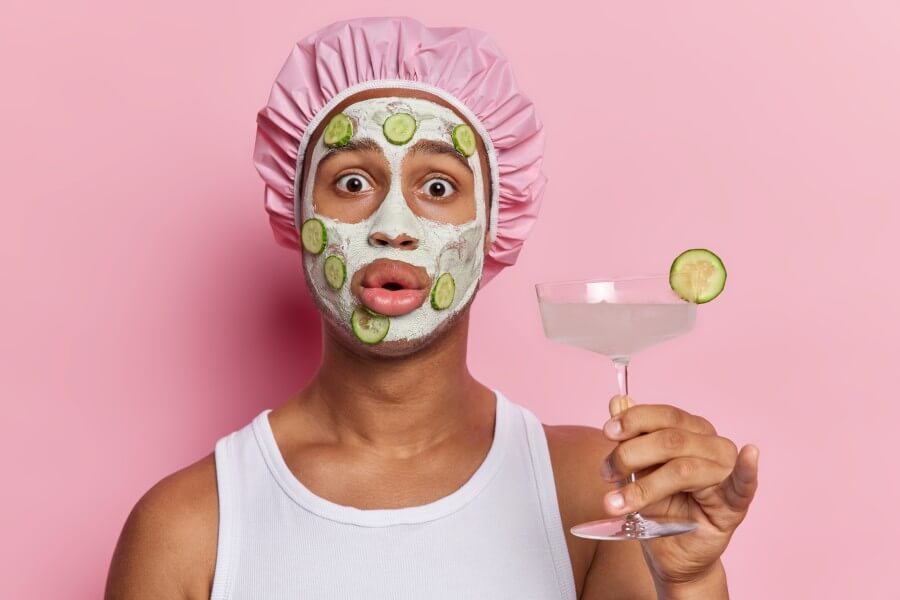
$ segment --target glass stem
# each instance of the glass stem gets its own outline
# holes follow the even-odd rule
[[[629,357],[625,357],[613,360],[617,376],[619,391],[620,396],[628,396],[628,369]],[[638,536],[644,531],[645,525],[641,516],[635,511],[626,515],[622,530],[628,537],[634,536]],[[636,474],[632,472],[628,476],[623,485],[636,482]]]
[[[617,375],[619,391],[620,395],[626,396],[628,393],[628,365],[629,359],[627,358],[618,358],[613,360]]]
[[[628,396],[628,369],[629,357],[614,359],[613,361],[616,371],[618,383],[619,393],[622,396]],[[633,483],[636,479],[635,473],[630,473],[627,479],[627,483]]]

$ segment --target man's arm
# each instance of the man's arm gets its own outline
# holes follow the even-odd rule
[[[218,510],[214,457],[210,455],[200,461],[166,477],[153,486],[136,504],[127,518],[113,555],[106,585],[105,600],[134,600],[167,599],[190,600],[209,597],[217,544]]]
[[[658,596],[653,580],[642,553],[639,542],[599,541],[593,559],[586,575],[581,600],[657,600]],[[606,515],[598,518],[610,518]]]
[[[720,560],[705,578],[688,583],[665,586],[654,584],[641,550],[640,543],[636,541],[618,542],[598,542],[598,548],[585,579],[584,590],[580,600],[644,600],[686,600],[699,599],[710,600],[729,597],[724,568]]]
[[[604,509],[603,496],[617,486],[602,479],[600,468],[604,459],[615,446],[599,429],[585,426],[567,425],[545,426],[550,452],[564,532],[573,566],[574,575],[580,600],[655,600],[657,596],[653,580],[642,553],[638,542],[598,542],[573,536],[568,530],[579,523],[612,517]]]

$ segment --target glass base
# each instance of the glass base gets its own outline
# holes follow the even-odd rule
[[[585,523],[572,527],[570,531],[575,536],[588,539],[603,540],[634,540],[649,539],[680,534],[693,531],[698,527],[697,523],[675,520],[666,518],[650,519],[642,517],[635,512],[624,517],[594,521]]]

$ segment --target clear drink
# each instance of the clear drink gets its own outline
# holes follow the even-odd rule
[[[636,352],[688,332],[695,324],[696,304],[687,302],[672,291],[667,275],[607,280],[547,282],[535,284],[545,335],[553,340],[599,353],[611,359],[615,366],[621,395],[628,395],[628,363]],[[624,540],[645,539],[685,533],[696,529],[697,523],[662,518],[648,519],[633,511],[626,516],[583,523],[570,528],[571,533],[579,537],[602,540]],[[632,473],[626,481],[634,482],[636,476]]]
[[[590,303],[541,301],[539,305],[546,337],[565,344],[576,346],[605,355],[615,361],[626,361],[635,353],[645,348],[688,332],[694,325],[697,305],[688,303],[672,304],[655,303],[623,304],[602,300]]]

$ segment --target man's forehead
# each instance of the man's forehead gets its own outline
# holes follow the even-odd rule
[[[452,106],[448,105],[444,100],[437,98],[433,99],[414,95],[390,94],[363,98],[352,101],[343,108],[344,112],[354,112],[352,113],[375,111],[389,106],[397,108],[401,106],[414,112],[420,112],[424,114],[437,114],[453,120],[461,120]]]
[[[445,155],[453,157],[470,171],[472,169],[467,159],[452,145],[442,140],[423,138],[410,146],[407,151],[407,155]],[[330,158],[340,154],[356,153],[375,153],[384,156],[384,152],[380,144],[374,139],[366,137],[352,139],[342,146],[328,148],[319,161],[320,166]]]

